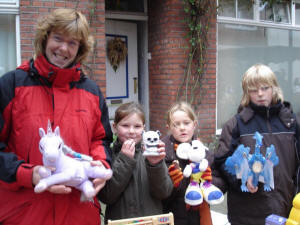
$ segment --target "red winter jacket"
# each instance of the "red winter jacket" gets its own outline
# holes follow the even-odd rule
[[[0,78],[0,162],[0,224],[29,224],[66,225],[87,224],[100,225],[100,208],[97,199],[94,203],[88,202],[80,202],[80,192],[74,188],[71,194],[53,194],[47,191],[40,194],[35,194],[32,185],[32,170],[35,165],[42,165],[42,158],[38,145],[40,139],[38,130],[41,126],[45,130],[49,119],[54,130],[56,126],[60,127],[61,135],[66,145],[78,152],[92,156],[94,160],[101,160],[108,168],[110,163],[109,145],[112,137],[106,103],[101,92],[95,83],[82,74],[79,63],[71,68],[61,69],[51,64],[41,55],[34,61],[26,62],[14,71],[9,72]]]

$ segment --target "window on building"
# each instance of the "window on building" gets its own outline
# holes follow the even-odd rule
[[[15,0],[0,0],[0,50],[1,48],[0,55],[0,76],[9,71],[15,69],[19,61],[20,56],[19,54],[19,50],[17,34],[18,26],[17,28],[18,20],[18,2]]]
[[[263,5],[261,2],[258,9],[259,11],[260,20],[264,21],[282,23],[286,23],[290,24],[291,22],[291,15],[290,4],[289,2],[275,3],[273,5],[269,5],[266,1]]]
[[[105,0],[105,10],[118,11],[137,12],[144,12],[144,1],[142,0]]]
[[[273,12],[268,11],[267,6],[257,5],[249,8],[253,14],[253,19],[236,17],[238,10],[237,3],[241,1],[225,1],[230,3],[229,5],[235,7],[235,17],[229,16],[229,14],[218,14],[218,33],[217,86],[217,128],[221,129],[224,123],[236,113],[239,104],[242,96],[241,80],[244,73],[251,65],[258,63],[262,63],[267,65],[274,71],[283,90],[285,100],[291,102],[295,113],[300,115],[300,107],[299,103],[300,93],[300,75],[299,71],[300,65],[300,8],[298,2],[291,2],[287,5],[282,5]],[[273,19],[279,15],[282,19]],[[230,12],[227,4],[226,12]],[[241,14],[246,16],[246,13]],[[269,16],[273,13],[274,16]]]
[[[221,16],[229,17],[233,18],[252,19],[253,19],[253,5],[251,1],[247,0],[239,0],[241,1],[233,0],[220,0],[219,2],[219,6],[218,15]]]

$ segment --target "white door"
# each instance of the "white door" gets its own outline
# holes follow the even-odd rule
[[[134,101],[138,102],[138,72],[137,49],[137,25],[134,23],[120,21],[110,20],[106,20],[105,28],[106,30],[106,47],[109,40],[116,38],[120,38],[127,45],[128,53],[126,59],[120,63],[115,72],[108,59],[108,54],[106,54],[106,85],[107,103],[109,110],[109,114],[111,122],[113,120],[115,111],[117,107],[123,103]]]

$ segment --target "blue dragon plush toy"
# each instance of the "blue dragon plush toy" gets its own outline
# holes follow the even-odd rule
[[[256,141],[254,154],[249,154],[250,148],[243,145],[239,145],[235,151],[232,156],[228,157],[225,163],[225,168],[230,174],[235,175],[239,179],[241,179],[241,189],[244,193],[249,191],[246,185],[247,180],[252,177],[252,183],[255,188],[258,184],[258,182],[264,183],[264,191],[271,191],[271,188],[274,189],[274,184],[273,167],[279,163],[278,155],[277,157],[274,145],[270,145],[270,146],[266,148],[266,153],[264,157],[261,153],[260,149],[262,145],[262,141],[263,137],[259,132],[255,132],[254,137],[253,137]]]

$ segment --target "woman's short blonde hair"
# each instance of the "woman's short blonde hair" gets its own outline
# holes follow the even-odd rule
[[[192,121],[196,121],[197,119],[196,115],[192,107],[189,103],[183,101],[175,103],[171,106],[167,113],[167,125],[170,126],[171,126],[172,122],[172,115],[177,111],[181,111],[185,112]]]
[[[81,13],[73,9],[61,8],[53,11],[50,14],[38,21],[35,39],[34,43],[35,51],[35,58],[41,54],[45,55],[45,52],[47,39],[51,31],[57,32],[61,32],[66,35],[71,36],[79,40],[80,44],[77,55],[74,61],[76,63],[85,61],[90,51],[92,51],[93,46],[94,42],[93,38],[90,34],[89,24],[88,23],[85,16]]]
[[[283,102],[283,94],[281,89],[278,84],[278,82],[276,76],[273,72],[268,66],[261,64],[255,64],[248,69],[243,76],[242,82],[243,94],[240,105],[244,107],[249,105],[250,101],[249,90],[253,90],[263,86],[268,86],[272,87],[272,92],[273,90],[272,97],[272,103],[270,104],[275,104],[279,101]]]

